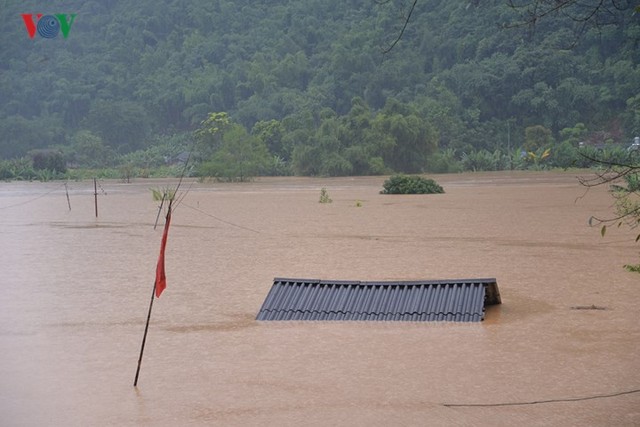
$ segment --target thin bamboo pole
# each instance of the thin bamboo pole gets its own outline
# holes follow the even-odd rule
[[[69,198],[68,186],[66,182],[64,184],[66,193],[66,197],[68,204],[69,211],[71,211],[70,196]]]
[[[155,296],[156,284],[154,280],[154,284],[151,297],[144,333],[139,356],[134,382],[134,387],[137,387],[138,380],[144,351],[150,320],[154,299]]]
[[[95,215],[97,219],[98,217],[98,207],[97,194],[98,196],[97,189],[97,181],[95,177],[94,179],[94,197],[95,211]]]

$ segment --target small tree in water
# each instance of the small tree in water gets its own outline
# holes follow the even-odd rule
[[[171,189],[167,187],[162,188],[157,189],[151,188],[152,196],[154,201],[173,201],[175,198],[175,189]]]
[[[228,122],[226,114],[221,116],[217,112],[218,116],[210,114],[213,124],[207,125],[207,121],[203,122],[203,128],[195,132],[196,136],[210,145],[203,145],[207,149],[202,153],[209,153],[202,157],[204,161],[197,167],[198,175],[202,178],[213,178],[220,181],[232,182],[237,181],[242,182],[249,181],[263,172],[271,160],[268,150],[264,142],[254,136],[248,134],[245,128],[241,125]],[[217,118],[221,120],[221,125],[217,127]]]

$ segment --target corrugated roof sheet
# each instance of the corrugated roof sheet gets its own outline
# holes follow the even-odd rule
[[[361,282],[357,281],[327,281],[312,279],[275,278],[272,287],[257,316],[256,320],[362,320],[393,321],[439,321],[476,322],[484,319],[484,306],[501,303],[496,279],[475,279],[428,281]]]

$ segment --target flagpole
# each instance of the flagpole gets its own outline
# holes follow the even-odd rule
[[[166,287],[166,280],[164,262],[164,256],[170,222],[171,219],[172,199],[169,202],[163,234],[161,244],[160,253],[156,269],[156,276],[154,282],[147,318],[140,351],[136,373],[134,381],[134,387],[137,386],[138,379],[143,356],[144,349],[150,321],[154,298],[160,296],[160,295]]]
[[[156,288],[156,284],[154,280],[154,284],[150,301],[147,319],[140,351],[134,382],[134,387],[137,387],[137,384],[140,370],[142,361],[145,344],[149,326],[152,309]]]

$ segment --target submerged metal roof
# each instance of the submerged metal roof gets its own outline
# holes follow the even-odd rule
[[[357,320],[400,321],[439,321],[476,322],[484,319],[484,306],[502,303],[495,279],[478,279],[423,281],[368,282],[352,281],[329,281],[310,279],[275,278],[272,287],[257,316],[256,320]]]

